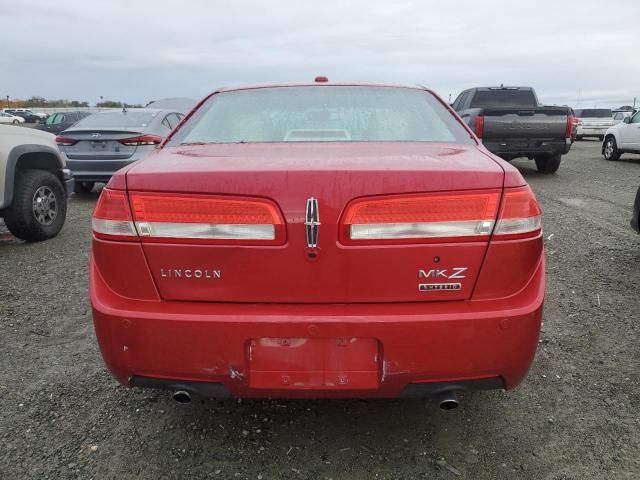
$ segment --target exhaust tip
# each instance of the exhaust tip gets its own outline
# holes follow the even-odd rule
[[[456,393],[452,391],[450,392],[444,392],[438,395],[438,401],[440,409],[445,410],[452,410],[458,408],[459,404]]]
[[[447,399],[449,400],[444,400],[440,402],[439,407],[443,410],[452,410],[458,408],[459,404],[459,402],[455,399]]]
[[[173,392],[172,397],[175,402],[182,404],[189,404],[191,401],[191,397],[189,393],[185,391],[181,390]]]

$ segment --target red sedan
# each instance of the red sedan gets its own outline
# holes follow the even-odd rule
[[[544,260],[540,210],[533,193],[516,169],[488,152],[446,103],[424,88],[317,81],[309,84],[263,86],[218,90],[201,102],[153,155],[118,172],[102,192],[94,214],[90,289],[96,333],[105,362],[122,385],[171,389],[178,401],[188,401],[193,394],[220,397],[365,397],[432,396],[445,408],[455,408],[457,391],[513,388],[523,380],[535,356],[544,298]]]

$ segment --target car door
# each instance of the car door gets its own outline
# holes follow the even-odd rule
[[[55,113],[47,119],[43,125],[40,127],[46,131],[54,133],[54,125],[58,124],[59,122],[60,113]]]
[[[620,135],[621,143],[620,148],[627,150],[631,150],[640,152],[640,112],[638,112],[631,117],[630,123],[621,128]]]

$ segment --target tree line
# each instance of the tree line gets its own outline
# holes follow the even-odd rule
[[[5,100],[6,106],[8,108],[12,107],[17,108],[59,108],[82,107],[88,107],[90,106],[89,102],[84,101],[61,99],[53,99],[49,100],[39,96],[33,96],[25,100],[15,99]],[[109,100],[103,100],[95,104],[96,107],[107,108],[139,108],[143,106],[140,104],[129,104],[117,101]]]

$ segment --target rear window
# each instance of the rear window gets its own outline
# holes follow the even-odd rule
[[[477,91],[472,99],[470,107],[473,108],[498,107],[533,107],[537,106],[535,96],[531,90],[508,90],[489,90]]]
[[[611,109],[576,109],[574,114],[578,117],[583,118],[608,118],[612,117],[612,113]]]
[[[74,125],[74,129],[91,128],[119,128],[146,127],[154,118],[159,112],[141,112],[131,111],[123,112],[119,111],[117,112],[107,112],[90,115]]]
[[[368,142],[402,141],[421,142],[474,143],[469,134],[442,104],[431,94],[423,90],[387,87],[329,86],[304,86],[300,87],[278,87],[231,91],[213,95],[195,112],[172,138],[168,145],[203,143],[317,142],[361,141]]]

